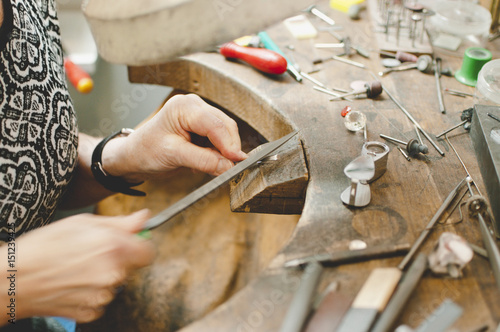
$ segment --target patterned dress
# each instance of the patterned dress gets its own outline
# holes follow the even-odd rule
[[[76,166],[78,138],[76,118],[66,84],[63,63],[63,55],[54,0],[3,0],[4,20],[0,32],[0,234],[5,234],[11,226],[15,226],[16,235],[36,228],[49,223],[71,179]]]

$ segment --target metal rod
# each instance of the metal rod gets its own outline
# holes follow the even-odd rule
[[[398,266],[399,269],[404,270],[406,266],[410,261],[424,241],[430,232],[437,221],[443,214],[450,204],[455,198],[465,183],[467,179],[463,179],[449,194],[444,201],[430,221],[421,233],[411,248],[409,252]]]
[[[474,95],[470,93],[460,91],[447,88],[446,87],[445,92],[449,92],[448,93],[460,96],[466,96],[473,97]]]
[[[335,25],[335,21],[331,18],[313,6],[310,10],[311,13],[325,22],[330,25]]]
[[[499,118],[494,115],[490,113],[487,113],[488,116],[500,122],[500,118]]]
[[[414,126],[416,133],[418,141],[422,146],[423,144],[423,142],[418,129],[416,126]]]
[[[339,96],[339,94],[324,88],[317,86],[313,86],[313,90],[314,89],[321,92],[337,97]],[[345,100],[352,101],[351,99],[344,97]]]
[[[326,86],[322,83],[314,78],[308,74],[301,71],[300,73],[302,76],[304,78],[310,81],[318,86],[322,88],[326,88]]]
[[[361,68],[366,68],[366,66],[365,65],[358,62],[357,62],[350,60],[337,56],[333,55],[335,56],[330,57],[333,59],[348,64]]]
[[[397,148],[400,152],[407,160],[407,161],[411,161],[411,160],[407,153],[399,146],[397,146]]]
[[[442,136],[447,134],[457,128],[463,125],[469,121],[467,120],[465,120],[460,123],[444,131],[443,132],[436,136],[438,138]]]
[[[434,71],[436,83],[437,93],[440,111],[445,115],[446,111],[443,98],[441,84],[440,80],[441,72],[441,58],[437,57],[438,58],[434,58],[433,62],[434,62],[435,71]]]
[[[429,134],[425,131],[423,129],[419,124],[403,106],[384,86],[382,83],[382,88],[391,99],[401,110],[420,131],[433,146],[440,154],[440,155],[444,156],[445,154],[432,139]],[[371,73],[373,77],[377,80],[377,78],[375,74]]]
[[[374,326],[370,331],[373,332],[383,332],[390,331],[395,322],[420,280],[428,265],[427,256],[421,252],[417,257],[407,272],[402,278],[394,294]]]
[[[398,143],[405,145],[409,144],[408,143],[401,140],[399,140],[395,138],[387,136],[383,134],[380,134],[380,138],[381,137],[387,140]]]
[[[378,74],[379,76],[383,76],[391,72],[396,71],[403,71],[408,70],[415,69],[418,67],[417,63],[408,63],[410,64],[406,64],[395,67],[385,69],[385,70],[379,72]]]

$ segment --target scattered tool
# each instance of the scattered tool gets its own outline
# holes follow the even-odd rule
[[[444,131],[435,137],[437,137],[438,138],[447,134],[457,128],[463,125],[465,130],[469,131],[470,127],[470,123],[472,119],[474,108],[469,108],[463,111],[462,110],[461,118],[462,122]]]
[[[379,54],[384,55],[389,57],[393,57],[398,60],[402,62],[417,62],[418,57],[416,55],[409,53],[401,51],[397,51],[396,53],[392,53],[383,51],[379,51]]]
[[[320,279],[323,268],[318,262],[312,261],[307,264],[307,265],[302,275],[300,285],[294,295],[279,331],[282,332],[300,332],[303,328],[312,306],[314,294],[318,283]]]
[[[397,289],[391,298],[385,309],[380,316],[370,332],[383,332],[390,331],[404,307],[405,303],[407,302],[427,268],[428,264],[426,254],[420,253],[408,270],[401,279]]]
[[[331,99],[329,100],[331,101],[339,99],[350,96],[357,96],[365,93],[368,98],[374,98],[378,96],[382,93],[382,86],[380,82],[378,81],[373,81],[371,82],[366,82],[363,89],[359,89]]]
[[[312,88],[316,90],[332,96],[337,97],[339,96],[339,93],[337,93],[326,88],[323,88],[319,86],[315,86]],[[352,101],[351,99],[347,98],[342,98],[348,101]],[[343,92],[345,93],[345,89]],[[337,91],[339,90],[337,89],[336,89]]]
[[[229,42],[222,45],[219,50],[220,54],[227,58],[242,60],[253,67],[265,73],[276,75],[283,74],[287,69],[287,61],[283,56],[276,52],[271,50],[260,48],[246,47],[240,46],[233,42]]]
[[[93,81],[89,74],[71,60],[69,57],[65,56],[64,59],[64,66],[68,79],[78,92],[86,94],[91,92],[93,88]]]
[[[286,59],[287,63],[287,72],[297,81],[301,83],[303,79],[298,70],[296,69],[283,52],[278,46],[265,31],[260,31],[258,35],[262,44],[263,44],[266,49],[269,49],[281,55]]]
[[[303,11],[309,13],[310,13],[317,17],[328,24],[333,26],[334,24],[335,26],[335,21],[327,15],[321,11],[317,9],[315,5],[312,5],[310,6]]]
[[[427,55],[423,55],[418,57],[417,61],[414,63],[410,63],[406,64],[396,67],[392,67],[378,73],[379,76],[383,76],[391,72],[396,71],[402,71],[414,69],[418,69],[419,71],[424,73],[428,73],[432,71],[432,58]]]
[[[374,268],[360,290],[346,315],[345,315],[336,332],[368,332],[378,314],[383,311],[392,295],[401,277],[401,271],[396,268]]]
[[[425,144],[421,144],[418,140],[414,139],[409,140],[411,141],[405,142],[397,139],[386,135],[380,134],[380,137],[393,142],[405,145],[406,146],[406,150],[410,156],[414,156],[418,154],[418,153],[427,154],[428,152],[428,148]]]
[[[477,194],[474,194],[471,184],[475,184],[469,172],[462,159],[453,145],[452,145],[447,136],[445,136],[447,142],[450,146],[467,174],[466,181],[467,181],[468,191],[470,197],[467,202],[467,206],[471,214],[478,219],[481,234],[488,256],[498,288],[500,289],[500,251],[492,234],[493,233],[489,228],[484,219],[483,215],[486,209],[484,204],[481,203],[485,201],[478,187],[476,186]]]
[[[463,97],[474,97],[474,95],[470,93],[454,90],[453,89],[445,88],[444,91],[452,95]]]
[[[389,244],[385,245],[369,246],[365,249],[355,250],[347,250],[315,255],[306,257],[293,259],[288,261],[283,265],[286,267],[295,267],[304,265],[312,261],[316,261],[325,266],[333,266],[342,264],[346,264],[369,260],[379,258],[398,256],[408,253],[410,245],[405,243],[406,244]]]
[[[462,316],[463,312],[463,308],[462,308],[449,299],[447,299],[428,316],[425,321],[420,324],[413,332],[444,332],[449,331],[449,328]]]
[[[404,270],[406,266],[411,260],[428,235],[431,231],[438,219],[442,216],[444,212],[456,197],[462,188],[466,183],[467,179],[463,179],[449,194],[427,225],[421,233],[411,248],[409,252],[398,266],[399,269]]]
[[[443,99],[441,84],[440,80],[441,74],[441,58],[437,57],[433,59],[434,67],[434,72],[436,83],[437,93],[439,105],[439,110],[440,108],[441,113],[445,114],[447,112],[446,111]]]
[[[407,160],[407,161],[411,161],[411,160],[408,154],[399,146],[397,146],[397,148],[400,152]]]
[[[443,156],[445,155],[445,154],[432,139],[428,133],[423,130],[423,129],[418,123],[412,116],[395,97],[382,85],[382,88],[390,98],[410,120],[420,131],[439,153]],[[371,74],[377,81],[377,78],[375,74],[371,73]]]
[[[367,58],[371,58],[369,52],[362,47],[358,45],[354,44],[352,44],[349,37],[342,37],[337,33],[331,29],[326,30],[341,43],[343,43],[347,41],[350,46],[350,48],[354,49],[357,53],[363,57]]]
[[[247,158],[217,177],[202,186],[175,203],[147,221],[143,229],[152,229],[157,227],[166,222],[187,208],[192,205],[211,192],[221,186],[227,183],[233,178],[246,169],[252,166],[259,161],[263,159],[297,134],[297,130],[275,141],[263,145],[257,148],[257,150]]]

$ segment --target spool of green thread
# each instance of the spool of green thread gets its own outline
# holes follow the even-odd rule
[[[488,50],[483,48],[477,47],[470,47],[465,50],[464,56],[462,64],[461,69],[455,73],[455,78],[460,82],[466,85],[471,86],[475,86],[477,82],[478,74],[481,69],[486,63],[492,59],[492,53]]]

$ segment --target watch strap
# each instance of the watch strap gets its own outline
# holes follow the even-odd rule
[[[113,133],[102,140],[95,148],[92,154],[91,166],[91,170],[94,177],[102,186],[111,191],[134,196],[146,196],[144,192],[131,188],[144,182],[134,183],[130,183],[119,177],[109,175],[104,169],[102,163],[102,153],[105,146],[111,139],[120,136],[127,136],[134,131],[128,128],[125,128]]]

